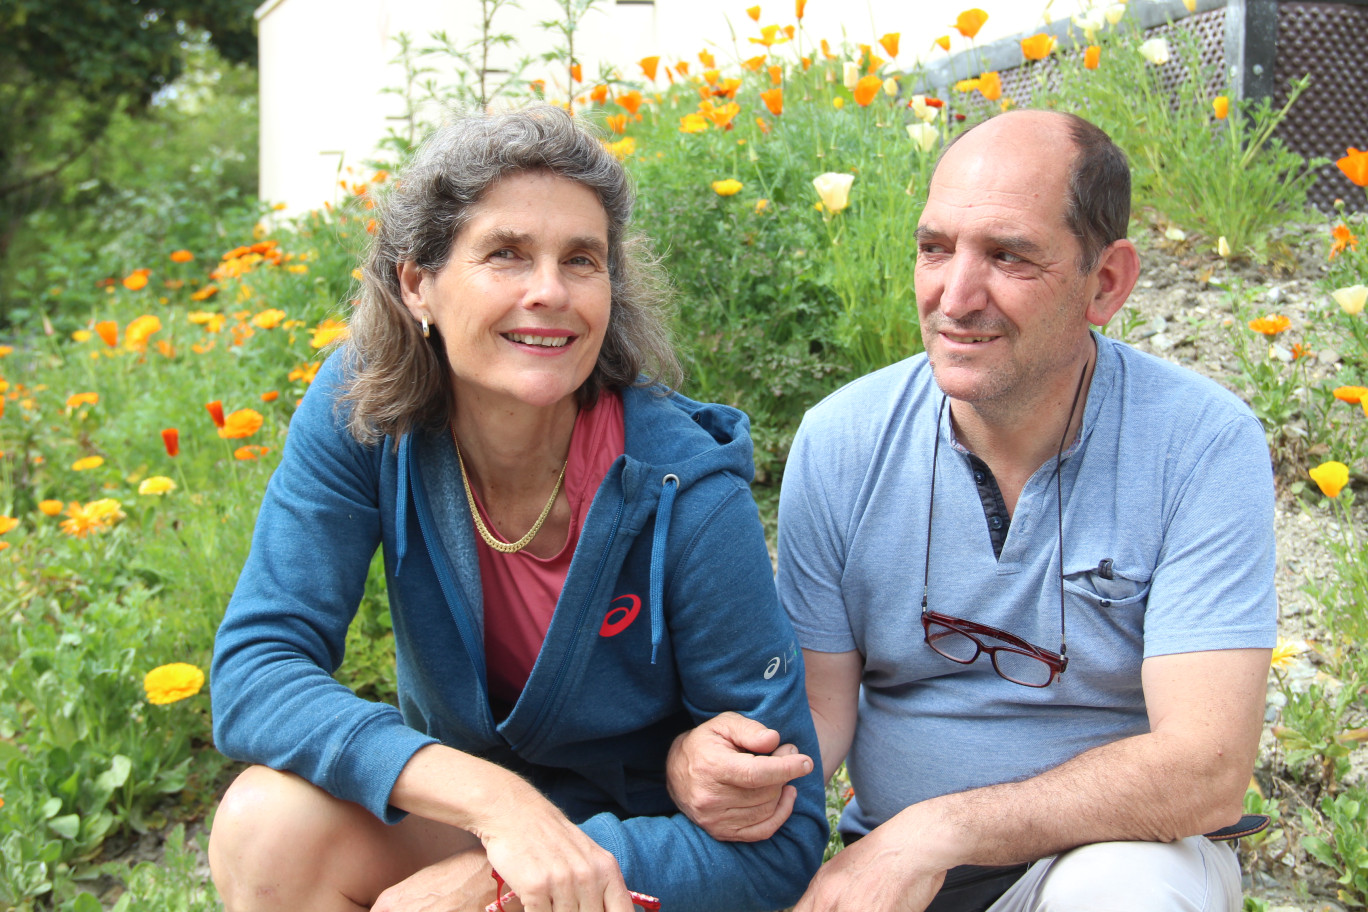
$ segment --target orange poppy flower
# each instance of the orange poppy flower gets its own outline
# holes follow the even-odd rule
[[[188,250],[182,249],[171,253],[170,258],[173,262],[180,263],[184,263],[193,261],[194,257],[193,253]]]
[[[80,472],[97,468],[103,465],[105,460],[99,456],[89,456],[77,460],[71,465],[72,470]]]
[[[1214,115],[1218,120],[1223,120],[1228,117],[1229,109],[1229,101],[1228,97],[1223,95],[1215,97],[1212,102]]]
[[[1054,49],[1057,42],[1054,37],[1045,33],[1039,33],[1019,41],[1024,56],[1029,60],[1042,60],[1049,56]]]
[[[608,92],[608,86],[605,84],[598,84],[591,90],[590,97],[595,104],[603,104],[607,100]]]
[[[1269,337],[1275,336],[1287,330],[1290,325],[1290,320],[1285,316],[1278,314],[1271,314],[1248,321],[1248,326],[1254,331]]]
[[[639,62],[645,76],[652,81],[656,80],[660,56],[648,56],[641,59]]]
[[[336,341],[346,339],[349,335],[349,328],[345,323],[329,318],[313,329],[310,344],[312,348],[320,349]]]
[[[224,423],[218,430],[219,436],[224,439],[238,439],[251,436],[259,430],[264,420],[261,414],[251,409],[241,409],[228,414],[224,419]]]
[[[145,349],[150,336],[160,331],[162,327],[160,319],[154,315],[142,315],[130,322],[125,329],[125,348],[140,351]]]
[[[537,79],[529,82],[529,90],[539,97],[544,95],[545,91],[545,80],[541,79]]]
[[[1333,260],[1338,254],[1350,249],[1358,249],[1358,239],[1345,224],[1339,224],[1332,231],[1332,245],[1328,259]]]
[[[741,62],[742,68],[752,72],[758,72],[764,66],[767,59],[766,55],[759,55],[745,60]]]
[[[0,535],[6,534],[19,525],[19,521],[16,517],[0,516]]]
[[[210,284],[192,293],[191,298],[195,302],[206,300],[218,293],[219,289],[216,285]]]
[[[222,429],[225,425],[225,417],[222,402],[219,400],[215,400],[205,405],[216,427]]]
[[[262,394],[260,397],[262,402],[269,403],[275,401],[279,398],[279,392],[275,390],[271,390]]]
[[[820,44],[820,48],[823,55],[826,59],[831,60],[836,59],[836,55],[831,50],[829,43],[827,39],[821,39]]]
[[[996,101],[1000,99],[1002,94],[1002,85],[999,73],[995,71],[990,71],[982,74],[979,78],[977,87],[981,94],[989,101]]]
[[[796,18],[800,20],[805,16],[805,8],[807,0],[795,0],[795,6]]]
[[[746,14],[754,21],[758,23],[761,13],[761,8],[758,4],[745,9]]]
[[[898,54],[900,42],[900,33],[888,33],[879,38],[879,43],[889,55],[890,57],[895,58]]]
[[[681,77],[689,75],[690,65],[689,61],[679,60],[675,66],[675,69]]]
[[[628,114],[618,114],[605,117],[605,122],[613,134],[621,134],[625,133]]]
[[[944,51],[949,53],[950,47],[950,38],[948,34],[947,35],[943,35],[936,38],[933,43]]]
[[[644,100],[642,94],[635,89],[630,92],[620,95],[615,99],[615,103],[624,108],[632,115],[635,116]]]
[[[759,44],[768,48],[785,42],[789,40],[787,37],[779,38],[780,28],[778,25],[768,25],[761,28],[761,38],[756,38],[752,37],[747,40],[751,43]]]
[[[1101,50],[1100,46],[1095,45],[1091,45],[1086,48],[1084,59],[1084,65],[1087,70],[1095,70],[1099,68],[1100,62]]]
[[[143,270],[139,269],[122,279],[122,284],[128,289],[134,291],[140,290],[148,284],[149,270]]]
[[[883,81],[875,75],[866,75],[859,80],[854,91],[854,101],[863,108],[869,105],[877,95],[878,91],[882,88]]]
[[[711,69],[716,67],[715,57],[709,52],[705,50],[699,52],[698,56],[703,66],[708,69]]]
[[[62,512],[64,505],[62,501],[53,499],[46,499],[39,502],[38,508],[45,516],[52,517],[58,515]]]
[[[1361,187],[1368,187],[1368,150],[1361,151],[1350,146],[1346,156],[1336,161],[1338,166],[1351,182]]]
[[[813,61],[810,56],[802,56],[800,60],[803,71],[806,72],[811,68]]]
[[[777,65],[768,66],[768,73],[771,79],[772,85],[776,86],[781,85],[783,76],[783,70],[782,66]]]
[[[177,428],[166,428],[161,431],[161,437],[168,456],[175,458],[179,453],[179,433]]]
[[[582,81],[582,66],[578,63],[573,63],[570,67],[570,74],[572,83],[577,83]]]
[[[94,405],[98,404],[100,398],[98,392],[85,392],[71,395],[66,401],[66,404],[69,409],[74,409],[84,405]]]
[[[694,134],[704,132],[708,129],[708,119],[705,115],[695,112],[686,115],[681,118],[680,125],[680,132],[688,134]]]
[[[100,321],[95,324],[95,331],[106,345],[112,348],[116,346],[118,342],[118,324],[113,321]]]
[[[1343,386],[1335,389],[1333,392],[1334,397],[1339,400],[1351,404],[1358,404],[1368,397],[1368,387],[1356,386]]]
[[[782,87],[776,87],[761,93],[761,98],[766,107],[773,115],[778,116],[783,113],[783,91]]]
[[[953,26],[964,37],[970,39],[974,38],[988,18],[988,14],[982,9],[972,8],[959,14]]]
[[[321,362],[314,362],[298,366],[291,371],[287,378],[291,382],[301,381],[307,384],[311,384],[317,372],[321,365]]]
[[[270,452],[270,448],[259,445],[245,445],[234,449],[234,458],[241,461],[253,461]]]

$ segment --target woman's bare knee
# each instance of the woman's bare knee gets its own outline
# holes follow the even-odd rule
[[[210,837],[209,854],[212,875],[227,909],[233,912],[282,908],[296,909],[357,908],[340,899],[338,885],[331,884],[325,871],[336,863],[334,847],[355,831],[384,827],[361,807],[335,798],[295,775],[253,765],[232,783],[217,811]]]

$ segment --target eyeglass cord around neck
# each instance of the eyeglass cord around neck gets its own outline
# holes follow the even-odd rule
[[[1067,658],[1067,648],[1065,632],[1065,598],[1063,564],[1062,513],[1062,454],[1087,374],[1089,365],[1086,361],[1079,378],[1063,432],[1058,446],[1054,475],[1057,497],[1057,519],[1059,571],[1059,594],[1061,637],[1059,657]],[[937,414],[936,434],[933,449],[933,465],[928,512],[927,537],[921,606],[923,613],[927,610],[928,600],[932,523],[934,515],[934,501],[941,425],[948,397],[943,394]]]

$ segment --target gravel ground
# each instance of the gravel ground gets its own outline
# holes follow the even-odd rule
[[[1322,251],[1306,251],[1291,274],[1269,276],[1247,265],[1223,263],[1209,253],[1153,245],[1142,251],[1142,279],[1111,334],[1209,377],[1243,394],[1237,383],[1242,368],[1234,345],[1246,319],[1275,311],[1291,319],[1291,327],[1280,347],[1289,359],[1291,343],[1307,338],[1302,331],[1315,326],[1319,315],[1336,306],[1319,285],[1325,270]],[[1277,550],[1277,589],[1280,605],[1280,638],[1289,641],[1316,641],[1321,630],[1320,609],[1306,589],[1334,578],[1334,559],[1325,542],[1337,528],[1326,512],[1308,504],[1320,499],[1318,495],[1303,504],[1290,489],[1295,481],[1305,478],[1304,467],[1329,457],[1310,453],[1294,429],[1274,445],[1279,493],[1275,518]],[[1322,912],[1341,910],[1329,872],[1306,857],[1298,845],[1300,830],[1293,820],[1279,848],[1288,849],[1278,861],[1265,863],[1246,879],[1247,894],[1267,902],[1270,912]],[[1312,351],[1300,364],[1312,384],[1339,371],[1340,355],[1327,347]],[[1296,662],[1289,679],[1308,681],[1316,675],[1314,652]],[[1260,777],[1268,776],[1274,742],[1266,733]],[[1368,531],[1368,517],[1361,508],[1352,520],[1361,535]],[[1269,721],[1273,721],[1280,696],[1270,689]],[[1362,776],[1363,760],[1360,756],[1353,775]],[[1233,302],[1238,299],[1249,313],[1237,312]],[[1267,343],[1260,340],[1250,350],[1261,352]]]

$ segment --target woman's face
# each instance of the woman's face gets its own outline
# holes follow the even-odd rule
[[[455,241],[446,265],[436,273],[425,272],[406,262],[399,267],[404,301],[416,320],[426,314],[441,335],[453,371],[456,402],[463,407],[553,407],[572,395],[593,372],[611,314],[611,287],[608,269],[608,218],[595,193],[583,185],[547,172],[524,172],[505,177],[490,188]]]

